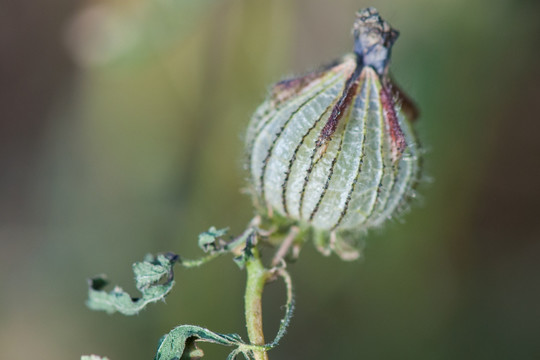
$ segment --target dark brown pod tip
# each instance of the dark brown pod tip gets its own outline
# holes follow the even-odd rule
[[[370,7],[359,11],[356,15],[356,20],[353,27],[353,32],[355,40],[354,51],[358,56],[361,63],[365,66],[371,66],[382,76],[388,64],[392,46],[399,35],[399,32],[391,27],[389,23],[382,19],[375,8]]]

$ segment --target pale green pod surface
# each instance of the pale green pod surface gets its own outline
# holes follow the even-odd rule
[[[402,210],[412,194],[419,175],[419,148],[411,125],[415,111],[410,101],[391,81],[387,74],[391,47],[398,35],[379,15],[375,9],[369,8],[359,12],[354,27],[355,43],[354,54],[347,55],[332,65],[306,75],[276,83],[266,101],[257,110],[248,128],[246,143],[248,156],[247,163],[254,200],[259,211],[268,218],[284,218],[305,228],[311,228],[317,247],[324,253],[337,252],[344,260],[357,257],[359,239],[365,230],[379,226]]]

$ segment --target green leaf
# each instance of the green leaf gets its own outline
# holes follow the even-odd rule
[[[142,262],[133,264],[133,270],[135,274],[136,287],[142,293],[142,297],[134,298],[117,286],[112,291],[108,292],[103,291],[108,282],[103,274],[89,280],[89,295],[86,305],[93,310],[99,310],[111,313],[119,312],[125,315],[132,315],[136,314],[148,304],[162,300],[170,291],[174,284],[173,264],[178,260],[178,256],[174,254],[169,253],[164,255],[160,255],[156,258],[148,257]]]
[[[228,346],[238,346],[237,351],[232,351],[237,353],[248,351],[241,348],[246,345],[238,334],[223,334],[215,333],[207,329],[198,326],[190,325],[183,325],[175,328],[161,339],[156,353],[155,360],[193,360],[201,358],[203,355],[202,351],[195,345],[195,341],[200,341],[218,344]]]
[[[157,259],[153,259],[151,255],[142,262],[133,263],[133,270],[135,275],[136,285],[137,289],[141,290],[141,291],[157,283],[166,276],[168,277],[173,275],[172,269],[172,265],[177,261],[178,257],[177,255],[168,253],[169,254],[159,254]]]
[[[222,249],[222,247],[219,243],[220,238],[227,234],[228,228],[221,229],[217,230],[213,225],[208,231],[199,234],[198,243],[200,248],[205,252],[209,252],[218,251]]]

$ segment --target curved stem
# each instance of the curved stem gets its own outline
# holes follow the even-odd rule
[[[284,259],[294,242],[296,238],[300,231],[299,226],[292,226],[289,231],[289,232],[281,244],[272,261],[272,266],[276,266]]]
[[[251,249],[252,255],[246,262],[247,280],[245,295],[245,313],[248,336],[251,344],[256,345],[265,345],[262,320],[262,295],[264,287],[271,273],[263,266],[258,250],[255,246]],[[266,351],[262,349],[253,351],[256,360],[269,360]]]

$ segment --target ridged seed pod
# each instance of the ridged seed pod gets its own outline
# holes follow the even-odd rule
[[[353,30],[355,43],[354,51],[331,65],[301,77],[285,80],[274,85],[268,98],[257,110],[249,125],[246,138],[248,156],[247,167],[250,174],[250,183],[256,205],[263,214],[270,218],[275,217],[286,218],[302,226],[312,228],[319,249],[328,254],[332,249],[345,259],[358,257],[358,243],[363,231],[380,225],[400,211],[411,195],[419,175],[419,147],[410,123],[417,116],[414,106],[389,78],[388,70],[391,48],[398,35],[373,7],[358,12]]]

